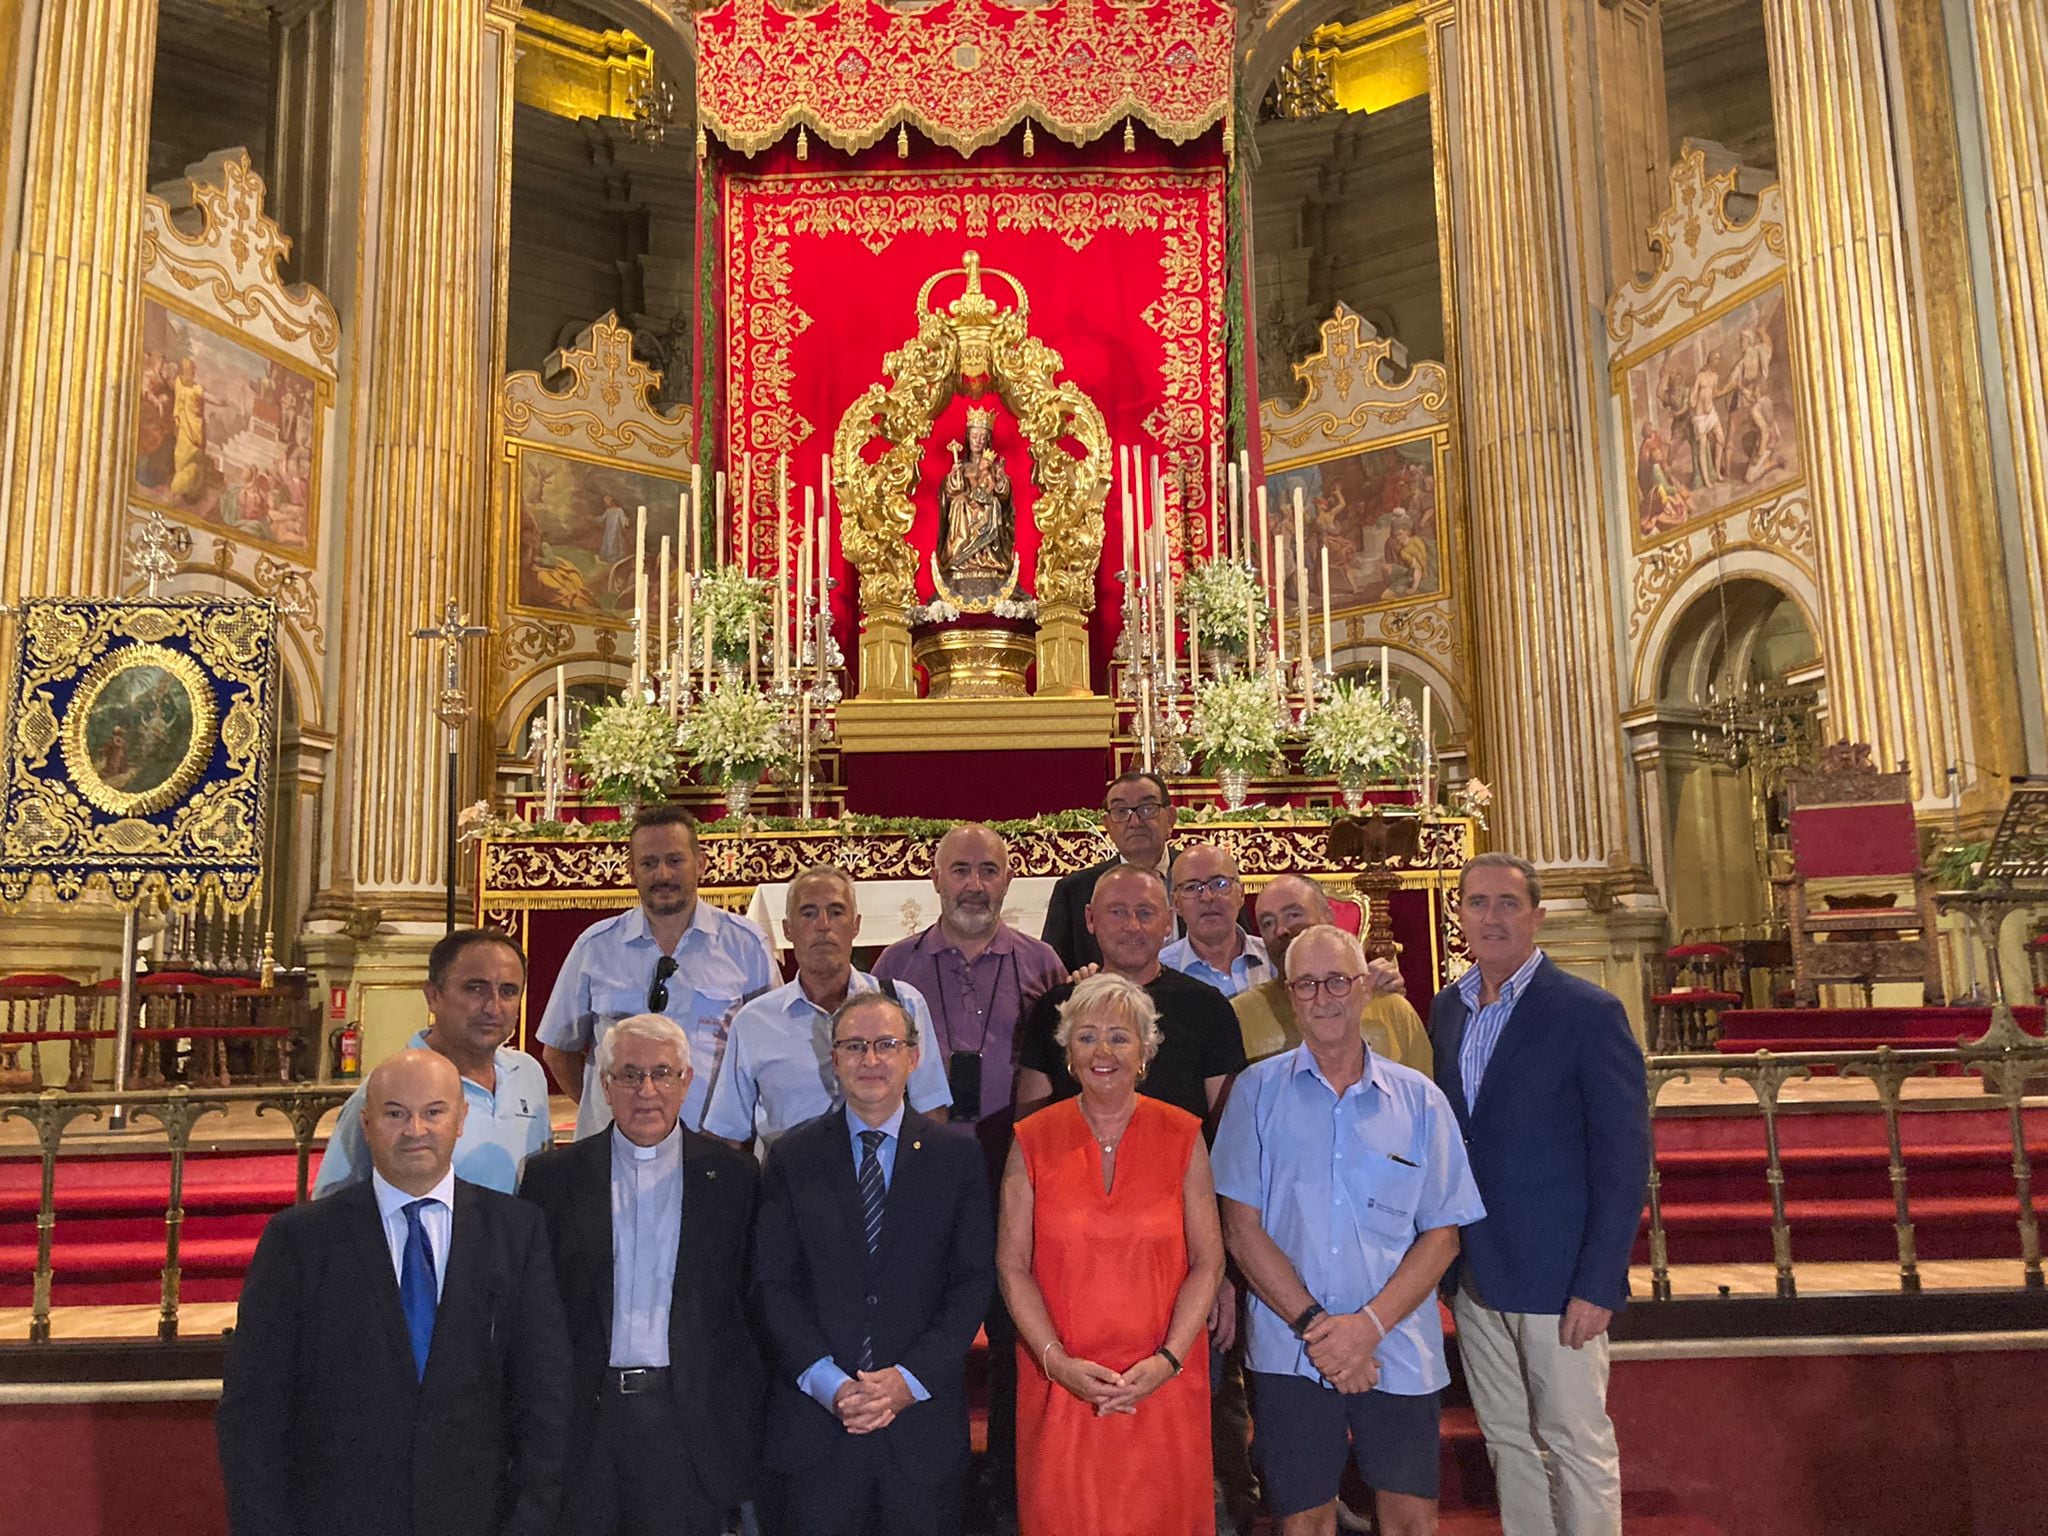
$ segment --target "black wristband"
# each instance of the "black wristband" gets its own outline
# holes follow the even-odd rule
[[[1300,1339],[1316,1319],[1324,1314],[1324,1310],[1319,1303],[1312,1301],[1309,1305],[1290,1325],[1292,1333]]]
[[[1154,1351],[1168,1362],[1174,1375],[1180,1374],[1182,1367],[1182,1361],[1168,1348],[1163,1344]]]

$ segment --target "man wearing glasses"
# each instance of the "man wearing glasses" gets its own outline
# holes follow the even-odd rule
[[[752,1159],[680,1125],[679,1112],[692,1082],[690,1040],[675,1020],[649,1012],[614,1022],[597,1044],[600,1087],[612,1113],[609,1131],[543,1154],[529,1162],[519,1192],[545,1215],[556,1279],[569,1320],[574,1388],[567,1499],[561,1528],[593,1536],[624,1536],[658,1530],[681,1536],[718,1536],[729,1512],[752,1495],[758,1465],[765,1378],[748,1319],[743,1279],[758,1176]]]
[[[1164,966],[1209,984],[1227,997],[1234,997],[1273,975],[1265,943],[1239,926],[1244,894],[1238,864],[1229,850],[1212,843],[1197,843],[1181,849],[1172,866],[1171,895],[1186,935],[1163,948],[1159,959]]]
[[[755,1299],[774,1361],[766,1441],[768,1464],[791,1536],[837,1536],[872,1528],[897,1536],[951,1536],[962,1528],[970,1441],[963,1365],[994,1290],[992,1203],[978,1150],[971,1138],[946,1134],[906,1104],[906,1091],[929,1037],[904,1005],[874,991],[848,996],[829,1020],[832,1068],[843,1103],[782,1136],[766,1159],[754,1257]]]
[[[742,1002],[767,990],[777,975],[766,938],[748,922],[698,899],[702,868],[695,818],[680,804],[648,808],[636,818],[629,842],[632,875],[640,904],[591,926],[575,941],[558,977],[537,1032],[544,1060],[563,1090],[579,1103],[575,1134],[580,1139],[606,1127],[611,1118],[604,1095],[584,1092],[585,1067],[589,1053],[617,1019],[644,1012],[663,1014],[681,1024],[698,1067],[679,1116],[690,1129],[700,1128],[730,1021]]]
[[[1374,960],[1366,967],[1367,997],[1362,1006],[1361,1029],[1375,1057],[1392,1060],[1427,1075],[1432,1071],[1431,1043],[1418,1014],[1402,993],[1404,985],[1400,972],[1390,961]],[[1258,896],[1254,910],[1274,969],[1282,968],[1291,942],[1312,927],[1333,923],[1329,900],[1315,883],[1298,875],[1284,875],[1274,878]],[[1294,1048],[1303,1038],[1296,1009],[1284,982],[1277,976],[1243,991],[1232,999],[1247,1057],[1255,1062]]]
[[[1347,1458],[1374,1490],[1382,1536],[1425,1536],[1436,1529],[1439,1470],[1439,1395],[1449,1381],[1435,1287],[1459,1249],[1459,1227],[1484,1215],[1451,1104],[1429,1078],[1370,1052],[1360,1029],[1370,984],[1359,941],[1335,927],[1318,924],[1296,938],[1286,953],[1287,981],[1303,1036],[1299,1047],[1248,1067],[1233,1088],[1216,1137],[1214,1163],[1226,1241],[1251,1290],[1248,1355],[1256,1430],[1254,1449],[1280,1536],[1329,1536],[1336,1531],[1338,1490]]]
[[[1104,956],[1085,917],[1097,882],[1111,868],[1128,865],[1154,872],[1166,883],[1171,862],[1167,846],[1175,825],[1175,812],[1164,778],[1148,770],[1130,770],[1113,779],[1105,794],[1105,827],[1118,856],[1061,878],[1052,891],[1042,936],[1070,971],[1102,962]]]
[[[745,1004],[733,1019],[729,1042],[706,1107],[702,1129],[741,1148],[758,1138],[764,1154],[784,1132],[833,1108],[839,1089],[831,1054],[831,1016],[850,996],[879,991],[875,977],[855,970],[850,961],[861,923],[851,878],[837,867],[818,865],[803,870],[788,887],[784,932],[797,961],[797,978]],[[942,1121],[952,1100],[944,1066],[936,1051],[919,1054],[907,1080],[911,1107]],[[892,994],[917,1023],[920,1038],[931,1038],[930,1015],[923,997],[911,986],[891,984]]]

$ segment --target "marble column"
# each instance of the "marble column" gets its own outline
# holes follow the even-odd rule
[[[484,5],[468,3],[384,7],[371,35],[365,128],[372,137],[364,211],[366,251],[350,449],[350,525],[346,532],[338,742],[327,826],[325,886],[311,914],[317,924],[362,926],[372,911],[389,927],[426,929],[439,923],[446,844],[445,729],[435,716],[442,682],[440,647],[414,638],[414,629],[435,623],[451,598],[472,623],[484,613],[485,510],[484,433],[491,331],[485,234],[495,167],[487,157]],[[473,710],[484,681],[485,648],[472,640],[462,670]]]
[[[2015,717],[2010,618],[1987,555],[1996,555],[1984,500],[1971,492],[1964,427],[1948,421],[1937,385],[1942,365],[1922,327],[1942,320],[1943,289],[1965,280],[1949,263],[1914,257],[1921,224],[1911,193],[1912,146],[1895,127],[1887,38],[1876,0],[1764,0],[1780,170],[1785,193],[1789,316],[1799,368],[1801,441],[1813,494],[1822,594],[1830,735],[1869,743],[1879,764],[1908,764],[1920,803],[1929,810],[1947,803],[1947,767],[1959,765],[1967,807],[1999,794]]]
[[[12,106],[6,129],[25,119],[25,136],[11,145],[6,164],[24,190],[6,258],[6,345],[0,361],[0,605],[25,595],[111,594],[121,580],[120,538],[133,433],[139,250],[157,17],[156,0],[43,0],[31,24],[0,47],[0,81]]]
[[[1992,295],[2019,514],[2021,590],[2034,594],[2021,619],[2031,629],[2033,673],[2048,669],[2048,536],[2048,8],[2004,0],[1974,0],[1969,7],[1987,188],[1986,221],[1992,249]]]
[[[1460,391],[1475,640],[1479,774],[1499,787],[1490,842],[1562,874],[1560,894],[1588,880],[1647,886],[1632,854],[1619,711],[1611,568],[1597,459],[1595,336],[1585,290],[1584,214],[1600,193],[1597,178],[1573,172],[1565,139],[1570,97],[1561,73],[1563,20],[1554,0],[1462,0],[1451,23],[1432,34],[1447,88],[1436,93],[1448,148],[1455,306],[1453,364]]]

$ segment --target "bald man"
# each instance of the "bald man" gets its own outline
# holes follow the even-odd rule
[[[1294,938],[1311,927],[1333,923],[1331,903],[1315,883],[1299,875],[1282,875],[1271,881],[1257,897],[1254,911],[1276,977],[1236,995],[1232,1000],[1248,1060],[1255,1062],[1300,1045],[1303,1035],[1283,980],[1286,950]],[[1397,968],[1385,960],[1374,960],[1368,968],[1373,990],[1361,1022],[1363,1037],[1374,1054],[1429,1076],[1434,1070],[1428,1034],[1417,1012],[1402,994],[1404,984]]]
[[[448,1057],[417,1047],[397,1053],[372,1072],[363,1092],[363,1128],[372,1176],[270,1219],[246,1277],[215,1420],[231,1533],[243,1536],[538,1536],[553,1530],[560,1500],[570,1408],[568,1339],[541,1214],[517,1198],[458,1179],[451,1166],[467,1108],[461,1075]]]

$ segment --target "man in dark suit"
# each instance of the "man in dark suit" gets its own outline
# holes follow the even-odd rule
[[[1070,971],[1103,960],[1086,915],[1097,882],[1105,872],[1124,863],[1155,872],[1167,884],[1171,860],[1168,847],[1177,815],[1164,779],[1153,771],[1133,769],[1112,780],[1105,794],[1106,830],[1118,856],[1063,877],[1054,885],[1041,938],[1056,951]]]
[[[774,1359],[766,1448],[789,1526],[796,1536],[849,1536],[877,1523],[884,1536],[949,1536],[961,1528],[970,1447],[963,1363],[994,1292],[994,1219],[979,1148],[972,1136],[948,1132],[906,1106],[905,1088],[922,1044],[909,1011],[881,993],[855,993],[832,1016],[832,1057],[845,1104],[787,1133],[768,1154],[756,1241],[755,1293]]]
[[[1436,997],[1431,1012],[1437,1082],[1454,1106],[1487,1216],[1462,1230],[1462,1254],[1450,1277],[1461,1357],[1497,1479],[1505,1536],[1621,1536],[1620,1474],[1614,1429],[1605,1408],[1608,1325],[1628,1297],[1628,1263],[1647,1188],[1651,1141],[1643,1055],[1618,998],[1554,965],[1535,944],[1544,916],[1538,872],[1522,858],[1491,852],[1468,861],[1460,877],[1460,913],[1475,966]]]
[[[541,1220],[515,1198],[454,1178],[451,1163],[466,1107],[462,1081],[452,1061],[430,1050],[408,1048],[379,1065],[366,1084],[363,1122],[373,1173],[329,1198],[281,1212],[266,1227],[245,1281],[215,1420],[231,1530],[241,1536],[539,1536],[553,1528],[561,1494],[569,1407],[567,1336]]]
[[[569,1321],[574,1383],[563,1532],[584,1536],[718,1536],[727,1511],[751,1496],[757,1467],[764,1379],[745,1309],[745,1259],[757,1181],[754,1159],[677,1123],[691,1077],[688,1037],[665,1015],[642,1014],[618,1021],[598,1043],[598,1070],[613,1122],[606,1131],[534,1158],[526,1167],[520,1193],[543,1212]]]

